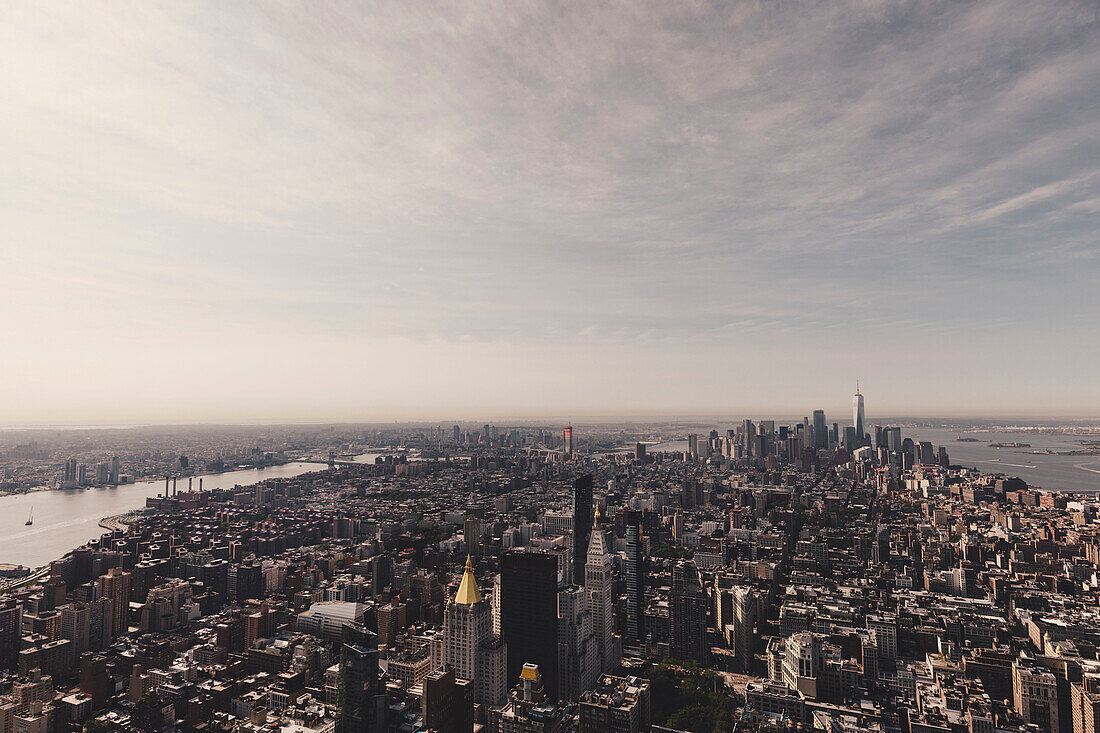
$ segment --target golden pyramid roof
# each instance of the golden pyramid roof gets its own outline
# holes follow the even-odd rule
[[[454,599],[455,604],[470,605],[474,605],[482,600],[482,596],[478,587],[476,579],[473,572],[471,557],[468,555],[462,580]]]

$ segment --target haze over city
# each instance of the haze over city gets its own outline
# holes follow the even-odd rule
[[[829,394],[839,409],[859,377],[875,415],[1100,415],[1096,284],[1100,279],[1100,38],[1094,1],[1057,2],[800,2],[579,4],[461,3],[429,8],[405,4],[15,3],[0,9],[2,210],[0,424],[354,420],[537,415],[802,414]]]

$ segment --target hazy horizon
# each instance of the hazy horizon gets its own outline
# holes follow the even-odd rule
[[[812,415],[812,410],[801,413],[785,413],[763,410],[739,412],[734,411],[647,413],[578,413],[571,415],[548,413],[540,414],[448,415],[401,419],[365,418],[280,420],[276,419],[234,420],[230,419],[187,422],[162,421],[158,422],[145,421],[85,423],[17,423],[0,425],[0,431],[41,430],[75,431],[153,428],[258,427],[286,426],[291,427],[351,426],[392,427],[396,425],[435,426],[494,424],[498,427],[526,425],[559,426],[570,424],[576,426],[618,424],[678,424],[703,423],[717,425],[738,423],[743,419],[797,422]],[[993,415],[903,414],[867,415],[868,425],[880,424],[884,425],[907,421],[949,422],[978,427],[984,425],[1030,427],[1073,426],[1084,427],[1092,423],[1100,423],[1100,416],[1072,415]],[[832,412],[826,409],[827,423],[851,424],[851,413],[839,410]]]
[[[550,2],[410,4],[226,3],[11,4],[0,10],[0,152],[4,230],[0,276],[0,424],[344,421],[506,415],[803,414],[817,407],[841,418],[859,378],[869,415],[1100,416],[1100,300],[1100,18],[1095,1],[786,2],[646,2],[564,6]]]

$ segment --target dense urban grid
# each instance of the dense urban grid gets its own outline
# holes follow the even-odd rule
[[[946,447],[907,438],[898,426],[866,424],[862,395],[855,394],[851,419],[831,423],[821,409],[792,424],[747,419],[733,428],[686,435],[686,450],[670,452],[619,433],[567,427],[439,427],[275,438],[260,447],[247,437],[194,452],[208,466],[226,456],[281,460],[289,453],[329,456],[316,471],[232,489],[185,490],[175,481],[111,530],[31,576],[8,581],[0,606],[0,733],[59,733],[63,731],[309,731],[343,733],[639,733],[643,731],[821,730],[830,733],[1095,733],[1100,726],[1100,547],[1094,498],[1033,488],[1021,480],[952,465]],[[186,470],[178,452],[139,449],[146,476]],[[65,463],[62,489],[89,480],[74,458]],[[350,450],[392,447],[366,463],[338,460]],[[10,460],[47,460],[26,445]],[[106,481],[119,481],[119,466],[105,459]]]

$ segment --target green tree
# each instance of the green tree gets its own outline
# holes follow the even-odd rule
[[[730,730],[733,710],[732,700],[725,690],[724,682],[712,671],[700,671],[696,668],[679,666],[666,659],[658,665],[649,666],[641,675],[651,680],[651,707],[653,722],[658,725],[698,733],[726,733]]]

